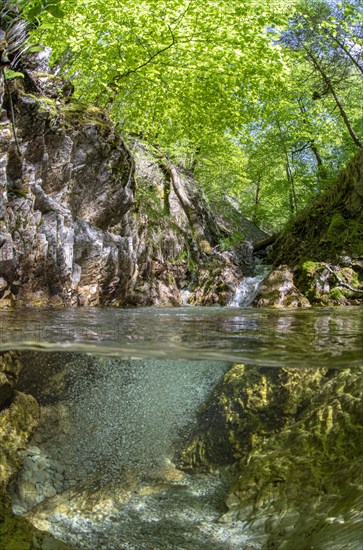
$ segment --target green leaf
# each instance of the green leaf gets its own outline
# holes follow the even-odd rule
[[[65,16],[65,12],[62,10],[58,4],[49,4],[51,5],[46,5],[45,8],[50,14],[56,18],[62,18]]]
[[[34,46],[27,49],[27,53],[33,53],[37,52],[45,50],[44,49],[44,47],[40,46]]]
[[[8,80],[20,77],[24,78],[24,74],[23,73],[14,71],[8,68],[7,68],[4,73],[5,75],[5,79]]]

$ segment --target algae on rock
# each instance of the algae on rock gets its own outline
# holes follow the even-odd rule
[[[182,466],[189,470],[201,470],[229,465],[229,472],[235,479],[226,498],[229,511],[219,520],[223,522],[239,521],[261,549],[294,548],[301,550],[312,547],[326,550],[346,548],[359,549],[361,544],[363,495],[362,485],[363,431],[362,401],[363,397],[363,368],[336,370],[300,368],[276,369],[254,369],[236,365],[228,372],[199,416],[199,427],[181,457]]]
[[[22,460],[22,452],[25,448],[33,431],[39,422],[39,407],[34,397],[17,391],[13,389],[21,368],[21,362],[16,353],[7,353],[0,356],[0,375],[5,373],[6,379],[0,377],[0,394],[8,397],[0,403],[0,546],[1,550],[72,550],[67,546],[55,540],[51,535],[38,531],[25,519],[14,515],[11,510],[9,494],[9,484],[21,466]],[[10,394],[8,388],[9,384],[11,389]],[[4,385],[7,389],[4,393]]]

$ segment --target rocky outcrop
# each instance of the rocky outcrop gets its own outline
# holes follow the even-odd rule
[[[11,96],[14,107],[18,148],[12,137],[12,125],[5,112],[10,112],[9,95],[5,96],[0,135],[1,158],[0,185],[1,192],[0,205],[0,268],[2,292],[1,305],[42,305],[111,304],[120,302],[133,275],[136,260],[131,240],[121,227],[133,201],[132,191],[134,167],[126,147],[103,112],[94,108],[66,102],[58,97],[54,98],[44,82],[52,81],[52,77],[29,71],[32,81],[49,95],[34,96],[25,85],[17,81],[10,84]],[[59,81],[55,81],[52,89],[59,87]]]
[[[293,275],[287,266],[279,266],[277,269],[271,272],[260,287],[259,291],[253,304],[258,307],[310,307],[310,303],[306,297],[296,288]]]
[[[200,415],[199,429],[181,457],[181,464],[188,470],[214,469],[230,463],[229,474],[235,479],[225,500],[229,511],[220,518],[221,523],[240,522],[241,528],[251,534],[260,549],[285,548],[303,549],[313,547],[322,549],[359,548],[361,543],[361,523],[360,512],[363,500],[361,480],[361,462],[363,451],[361,434],[362,426],[363,368],[358,368],[339,371],[300,369],[248,369],[238,364],[229,371]]]
[[[177,305],[182,303],[181,291],[187,289],[192,293],[191,303],[226,303],[243,275],[251,272],[253,260],[250,248],[242,244],[226,253],[221,250],[221,242],[227,240],[233,230],[216,219],[191,173],[173,164],[158,150],[136,139],[130,144],[131,151],[102,110],[79,103],[71,98],[72,86],[60,78],[48,73],[46,51],[29,58],[24,65],[24,79],[19,78],[9,83],[8,93],[1,89],[2,111],[0,126],[0,307],[60,305]],[[263,234],[250,222],[241,216],[241,233],[247,240],[260,239]],[[12,104],[15,115],[14,128],[11,119]]]

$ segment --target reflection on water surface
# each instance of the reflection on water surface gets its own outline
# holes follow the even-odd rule
[[[116,355],[125,359],[154,357],[180,359],[215,359],[245,362],[249,364],[268,366],[330,366],[339,367],[359,365],[363,357],[363,308],[328,308],[301,310],[269,310],[218,308],[189,308],[103,309],[35,310],[7,312],[2,314],[0,325],[0,349],[38,349],[78,351]]]

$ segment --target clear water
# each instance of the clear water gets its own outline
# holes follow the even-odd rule
[[[337,367],[360,365],[363,355],[363,307],[353,307],[304,309],[287,310],[243,308],[206,308],[190,307],[156,309],[155,308],[135,309],[89,308],[58,310],[28,310],[9,312],[2,312],[0,322],[0,351],[15,349],[24,350],[67,351],[109,355],[125,359],[139,359],[152,358],[182,360],[216,360],[238,362],[259,366],[279,367],[284,366]]]
[[[27,365],[21,376],[19,389],[32,392],[42,405],[41,422],[25,454],[24,467],[13,486],[13,506],[16,513],[29,517],[34,524],[78,548],[107,550],[262,549],[262,545],[247,533],[239,521],[224,525],[217,520],[226,512],[224,498],[230,479],[220,472],[203,475],[182,474],[173,464],[174,453],[187,439],[196,419],[196,413],[228,368],[236,362],[273,368],[290,367],[327,367],[341,369],[361,366],[363,362],[363,308],[328,308],[305,310],[264,310],[232,308],[194,308],[190,307],[172,309],[83,309],[3,312],[0,325],[0,351],[18,349]]]

